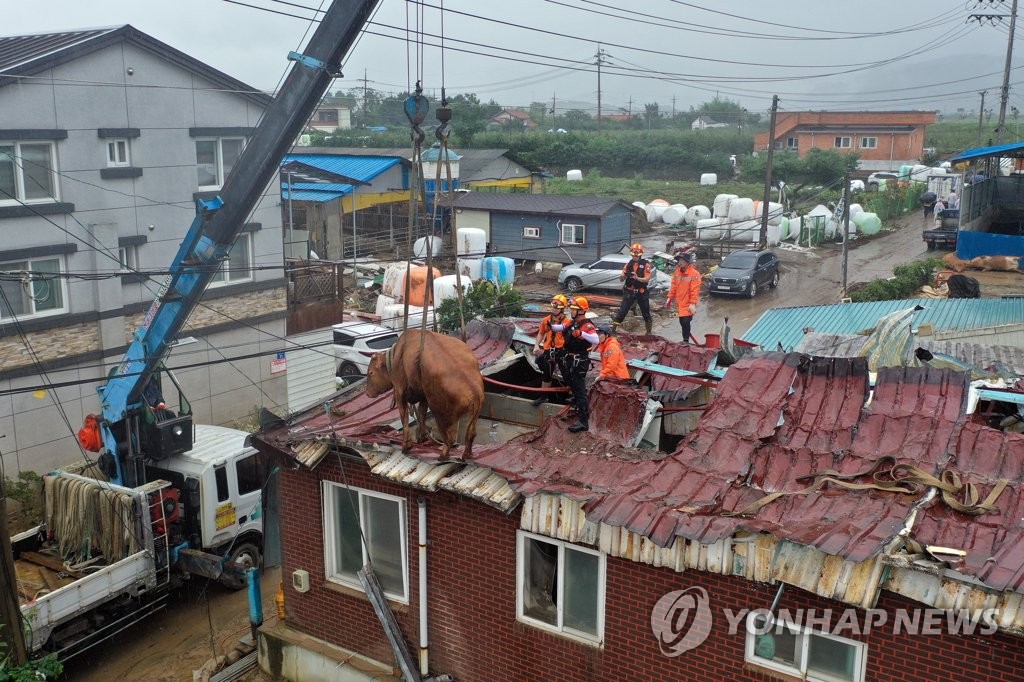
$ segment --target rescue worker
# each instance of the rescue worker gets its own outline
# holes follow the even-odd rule
[[[557,294],[551,300],[551,313],[542,319],[532,352],[536,357],[537,366],[542,374],[541,388],[551,388],[553,381],[553,371],[558,365],[565,341],[563,332],[556,332],[551,329],[551,324],[568,325],[571,321],[565,316],[565,311],[568,306],[568,300],[563,294]],[[547,401],[547,393],[541,393],[532,403],[535,408]]]
[[[597,349],[601,359],[601,366],[598,380],[610,379],[624,381],[630,380],[631,376],[627,367],[625,356],[618,341],[615,337],[612,325],[608,324],[599,324],[597,328],[599,343]]]
[[[675,301],[684,344],[689,343],[691,338],[691,327],[692,319],[697,309],[702,278],[700,273],[694,265],[696,258],[692,251],[683,253],[677,256],[677,268],[673,274],[670,288],[665,305],[666,310]]]
[[[586,316],[590,305],[585,297],[576,297],[571,302],[569,307],[572,317],[568,325],[552,324],[551,329],[556,332],[563,332],[565,341],[561,367],[563,379],[567,382],[571,390],[578,419],[577,423],[567,428],[572,434],[589,430],[589,408],[586,384],[586,375],[590,365],[589,351],[599,340],[595,325]]]
[[[620,307],[613,319],[613,323],[617,326],[621,324],[634,305],[638,305],[645,322],[646,335],[651,335],[653,323],[650,310],[649,297],[649,282],[654,272],[654,267],[651,262],[643,258],[645,248],[637,242],[630,247],[631,259],[624,267],[620,275],[620,280],[624,282],[623,297]]]

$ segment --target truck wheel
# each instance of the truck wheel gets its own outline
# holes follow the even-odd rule
[[[246,567],[260,567],[262,564],[262,558],[259,548],[254,543],[248,542],[243,542],[235,546],[229,554],[228,559]],[[231,589],[238,590],[242,589],[246,586],[244,580],[234,580],[222,577],[221,581],[225,586]]]

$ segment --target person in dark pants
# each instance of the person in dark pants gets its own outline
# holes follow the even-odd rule
[[[623,299],[619,309],[613,319],[615,326],[620,325],[634,305],[638,306],[645,322],[646,335],[651,335],[653,322],[650,310],[649,297],[649,283],[654,271],[653,265],[647,260],[643,258],[644,250],[641,244],[637,243],[630,246],[632,259],[625,265],[620,275],[620,280],[624,282]]]
[[[589,352],[591,347],[597,344],[599,340],[596,327],[585,315],[589,310],[589,302],[583,297],[576,297],[570,304],[569,309],[573,317],[568,325],[552,324],[551,330],[563,333],[565,341],[561,367],[563,378],[568,384],[571,390],[578,419],[577,423],[570,426],[568,430],[573,433],[589,430],[589,406],[586,385],[586,376],[590,366]]]
[[[551,388],[553,381],[553,371],[559,364],[560,358],[564,344],[564,333],[552,331],[551,324],[569,325],[570,321],[566,316],[565,311],[569,302],[565,295],[557,294],[551,299],[551,313],[541,321],[533,349],[538,368],[542,374],[542,388]],[[541,393],[531,404],[537,408],[548,400],[547,393]]]
[[[935,192],[927,191],[921,195],[920,200],[923,207],[923,214],[926,221],[934,216],[934,208],[938,197]]]

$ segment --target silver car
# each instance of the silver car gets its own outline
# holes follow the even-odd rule
[[[619,277],[625,264],[631,260],[629,255],[616,253],[607,255],[595,261],[585,264],[573,264],[563,267],[558,276],[558,283],[563,285],[568,291],[573,293],[586,289],[609,290],[621,291],[623,284]],[[671,285],[671,276],[663,272],[656,270],[650,284],[651,291],[666,291]]]

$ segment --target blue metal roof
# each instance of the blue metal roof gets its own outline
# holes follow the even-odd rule
[[[299,190],[294,190],[289,192],[283,185],[281,195],[283,200],[305,201],[321,203],[329,201],[343,196],[347,193],[341,192],[321,191]]]
[[[1019,156],[1024,154],[1024,142],[1015,142],[996,146],[984,147],[966,150],[958,156],[950,159],[950,163],[954,163],[982,158],[998,156]]]
[[[1024,323],[1024,297],[982,299],[915,299],[772,309],[765,312],[741,338],[773,350],[780,344],[784,350],[792,350],[801,340],[807,327],[819,333],[830,334],[854,334],[874,327],[883,315],[920,305],[924,308],[915,314],[911,324],[915,327],[931,322],[936,332],[955,330],[968,330],[1001,325]]]
[[[289,154],[283,159],[282,164],[292,161],[298,161],[307,165],[368,183],[381,174],[401,162],[400,157],[338,155],[328,154]]]

